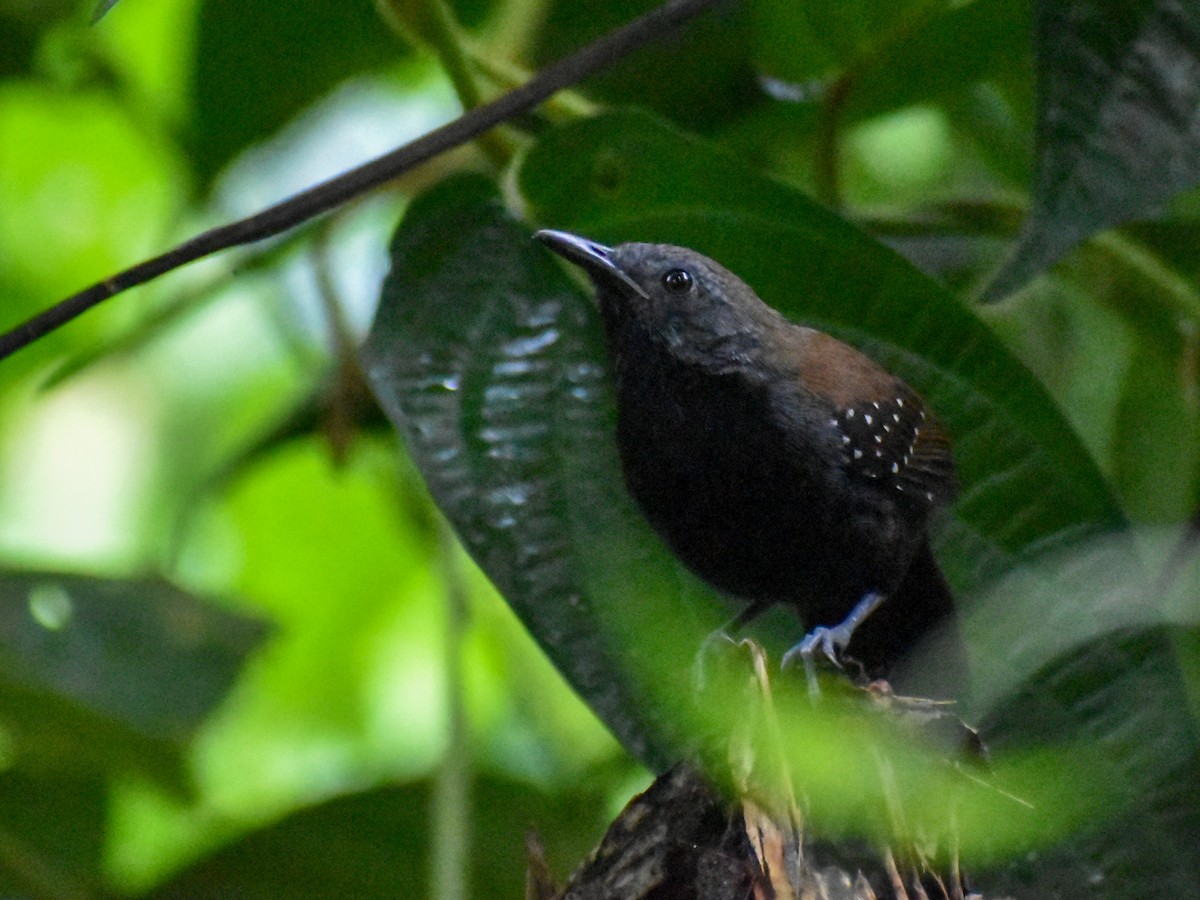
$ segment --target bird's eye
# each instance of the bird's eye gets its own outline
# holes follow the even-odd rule
[[[673,292],[683,292],[689,290],[693,283],[692,276],[686,270],[680,269],[672,269],[664,274],[662,278],[663,285],[669,290]]]

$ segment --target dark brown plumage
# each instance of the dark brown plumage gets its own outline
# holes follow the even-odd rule
[[[686,565],[721,591],[749,602],[740,622],[776,603],[790,604],[820,639],[811,643],[829,652],[849,640],[848,653],[875,676],[888,675],[913,644],[953,616],[953,601],[928,546],[930,514],[954,495],[953,463],[946,435],[914,391],[860,352],[823,333],[787,321],[728,270],[692,249],[632,242],[611,248],[562,232],[542,231],[536,236],[556,252],[584,269],[595,284],[616,381],[619,447],[627,488],[651,524]],[[886,598],[850,635],[823,631],[837,627],[866,596]]]

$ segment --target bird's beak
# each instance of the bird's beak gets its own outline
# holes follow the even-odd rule
[[[543,229],[534,234],[535,239],[543,243],[552,251],[583,269],[597,286],[605,285],[616,287],[622,291],[629,292],[644,299],[648,299],[646,292],[613,261],[613,249],[582,237],[561,231]]]

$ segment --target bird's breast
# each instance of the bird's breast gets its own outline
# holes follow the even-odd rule
[[[911,549],[896,540],[903,529],[894,499],[854,484],[844,468],[843,451],[827,405],[812,397],[790,393],[786,411],[781,408],[774,382],[732,371],[721,374],[647,356],[627,361],[618,380],[618,440],[626,483],[632,496],[654,528],[687,566],[721,590],[752,599],[788,600],[817,597],[833,611],[856,601],[864,592],[894,578]]]

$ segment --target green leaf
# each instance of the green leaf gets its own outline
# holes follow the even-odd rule
[[[1187,683],[1177,655],[1177,642],[1196,639],[1197,630],[1146,625],[1116,629],[1053,660],[1031,677],[984,722],[992,749],[1002,752],[1016,745],[1044,746],[1069,742],[1088,749],[1092,759],[1060,760],[1064,767],[1073,762],[1103,774],[1103,782],[1113,795],[1106,803],[1106,814],[1079,822],[1073,833],[1050,849],[1009,855],[1012,862],[1004,871],[988,874],[982,881],[998,896],[1078,896],[1079,884],[1096,885],[1106,899],[1189,896],[1200,874],[1200,847],[1193,837],[1200,832],[1200,752],[1195,717],[1188,715]],[[1079,627],[1069,619],[1069,604],[1034,582],[1032,590],[1007,596],[1021,604],[1029,597],[1041,608],[1027,619],[1024,635],[1006,627],[1003,648],[1015,657],[1027,642],[1038,643],[1037,633],[1051,633],[1064,623],[1068,634]],[[1074,567],[1058,585],[1068,586],[1067,597],[1078,596],[1084,608],[1095,606],[1094,594],[1108,594],[1109,599],[1136,606],[1136,599],[1109,591],[1108,584],[1122,579],[1120,569],[1108,583],[1087,576],[1103,572]],[[1052,619],[1043,614],[1048,607],[1056,614]],[[1011,655],[995,659],[1007,665]]]
[[[834,79],[844,79],[845,118],[854,121],[937,99],[960,104],[977,82],[1026,78],[1032,67],[1029,39],[1032,0],[978,0],[965,4],[933,2],[822,4],[801,4],[777,0],[761,0],[752,6],[752,32],[755,42],[755,64],[761,75],[773,83],[771,94],[814,108],[827,97]],[[779,142],[773,135],[762,138],[766,147]]]
[[[139,766],[169,776],[180,744],[228,690],[247,655],[264,639],[264,624],[220,609],[160,581],[109,580],[56,573],[8,573],[0,575],[0,716],[13,738],[14,763],[23,768],[81,771],[93,765],[103,771]]]
[[[1031,0],[976,0],[967,4],[942,3],[936,15],[926,9],[927,20],[895,30],[894,36],[875,49],[875,56],[856,73],[857,80],[849,96],[850,115],[870,115],[937,98],[962,98],[968,88],[984,80],[1018,78],[1024,81],[1032,67],[1029,33],[1032,15]]]
[[[288,741],[269,724],[283,717],[297,733],[311,732],[345,738],[361,734],[369,708],[363,686],[375,668],[380,636],[388,633],[399,610],[408,609],[402,641],[395,644],[413,672],[439,671],[436,650],[438,584],[430,579],[429,535],[422,533],[416,516],[398,515],[390,447],[361,442],[345,466],[337,469],[322,441],[291,442],[239,472],[227,491],[219,511],[234,530],[242,560],[234,585],[237,592],[280,623],[280,633],[263,665],[256,667],[248,690],[239,693],[238,726],[229,733],[224,761],[246,756],[237,773],[265,764],[261,748],[266,741]],[[394,707],[411,711],[398,740],[413,758],[426,758],[437,741],[441,694],[410,685],[388,698]]]
[[[962,491],[947,540],[958,547],[941,557],[960,588],[978,583],[974,577],[1033,543],[1077,526],[1114,526],[1124,520],[1110,488],[1042,386],[960,302],[889,249],[799,193],[758,174],[698,140],[673,131],[641,114],[617,113],[578,123],[548,134],[529,152],[519,178],[531,215],[549,225],[575,230],[602,241],[648,240],[689,245],[721,261],[748,281],[767,302],[794,318],[850,341],[902,376],[925,396],[952,435]]]
[[[253,832],[196,863],[147,896],[175,900],[232,897],[268,900],[284,897],[327,898],[430,897],[430,810],[435,794],[425,782],[347,795],[297,812],[276,823]],[[579,860],[600,835],[604,802],[598,791],[586,787],[554,796],[498,778],[481,776],[471,787],[470,897],[521,897],[526,865],[525,838],[532,828],[542,836],[550,858],[564,873]]]
[[[987,289],[987,297],[998,298],[1014,290],[1096,231],[1158,211],[1174,195],[1200,182],[1200,132],[1194,125],[1200,110],[1200,5],[1176,0],[1039,0],[1036,16],[1039,103],[1037,160],[1033,204],[1013,254]]]
[[[46,306],[49,300],[113,272],[161,241],[168,224],[176,216],[185,180],[176,161],[160,141],[147,135],[120,105],[100,92],[70,95],[33,80],[0,82],[0,229],[0,329],[7,329]],[[92,339],[124,311],[85,317],[77,327],[49,336],[5,366],[1,378],[9,378],[74,343]],[[71,173],[75,185],[63,180],[63,173]]]
[[[1143,342],[1136,347],[1119,401],[1114,438],[1114,460],[1117,478],[1132,514],[1140,521],[1185,522],[1194,511],[1198,439],[1200,435],[1196,400],[1187,382],[1187,351],[1179,334],[1155,344]]]
[[[249,900],[285,897],[322,898],[424,896],[427,878],[429,793],[415,786],[379,790],[361,795],[344,797],[292,814],[279,822],[250,833],[191,866],[147,896],[163,898],[214,898],[236,896]]]
[[[596,314],[584,296],[505,209],[493,184],[475,176],[445,181],[412,203],[390,247],[392,264],[372,331],[363,350],[364,368],[384,410],[400,430],[433,495],[468,549],[559,669],[629,750],[642,759],[664,761],[656,707],[646,695],[647,682],[630,675],[665,668],[682,679],[704,631],[696,622],[705,606],[682,602],[677,579],[685,578],[624,495],[612,434],[613,413]],[[655,635],[667,628],[681,640],[654,651],[623,638],[631,631]]]
[[[0,3],[0,77],[28,76],[33,68],[38,49],[40,35],[73,13],[72,0],[54,0],[44,3]]]
[[[922,19],[930,12],[930,4],[924,0],[905,0],[901,2],[879,3],[874,0],[852,0],[848,2],[799,4],[784,0],[759,0],[752,5],[756,60],[769,75],[794,82],[802,82],[839,74],[873,53],[877,45],[887,41],[891,31],[909,19]]]
[[[207,182],[231,158],[252,143],[268,137],[301,110],[351,76],[377,68],[399,57],[402,49],[369,3],[346,3],[339,0],[317,0],[283,9],[270,0],[208,0],[201,4],[196,35],[195,104],[191,152],[202,181]]]
[[[582,88],[604,101],[653,109],[662,116],[700,131],[712,131],[743,115],[748,106],[765,98],[754,82],[747,3],[724,3],[695,18],[684,26],[584,82]],[[575,0],[558,0],[549,4],[534,53],[535,66],[542,67],[573,52],[608,31],[618,27],[660,5],[659,0],[612,0],[582,4]]]

